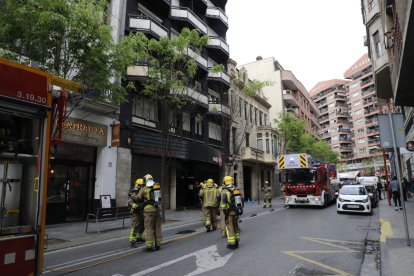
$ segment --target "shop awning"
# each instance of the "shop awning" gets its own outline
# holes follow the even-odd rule
[[[338,173],[338,178],[341,179],[341,178],[354,179],[359,175],[360,171],[350,171],[348,172]]]

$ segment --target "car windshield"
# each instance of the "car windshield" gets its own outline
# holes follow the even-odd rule
[[[294,170],[289,170],[287,173],[287,181],[288,181],[290,185],[297,185],[298,183],[309,184],[315,181],[316,173],[314,170],[304,169],[292,169]]]
[[[345,195],[367,195],[366,189],[363,187],[351,187],[347,186],[349,187],[342,187],[340,191],[340,194]]]

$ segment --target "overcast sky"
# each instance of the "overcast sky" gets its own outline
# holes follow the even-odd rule
[[[229,19],[229,29],[227,33],[227,41],[230,46],[230,57],[240,65],[254,61],[259,54],[262,58],[273,57],[280,62],[284,69],[291,70],[299,81],[310,91],[317,82],[337,78],[343,78],[343,73],[368,50],[363,44],[363,37],[366,31],[362,21],[361,0],[228,0],[226,7],[226,13]]]

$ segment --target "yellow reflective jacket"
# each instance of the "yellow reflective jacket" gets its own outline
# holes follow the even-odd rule
[[[217,207],[218,203],[218,192],[214,185],[212,184],[208,184],[203,188],[205,189],[200,190],[199,196],[203,199],[203,206],[206,207]]]

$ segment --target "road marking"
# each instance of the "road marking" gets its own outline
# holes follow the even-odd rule
[[[233,252],[223,257],[219,256],[217,245],[211,246],[186,255],[150,268],[146,270],[130,275],[133,276],[139,276],[143,275],[159,270],[163,268],[181,261],[188,258],[195,256],[196,260],[197,269],[193,271],[185,276],[193,276],[224,266],[233,254]]]
[[[392,229],[391,222],[383,219],[382,219],[379,220],[381,227],[380,243],[381,242],[386,242],[386,238],[389,236],[394,236],[393,227]]]
[[[352,274],[334,267],[330,266],[314,260],[305,257],[298,254],[306,254],[310,253],[319,254],[353,253],[360,252],[348,247],[339,245],[334,243],[342,243],[353,244],[364,245],[364,243],[358,242],[346,241],[326,239],[309,237],[300,237],[302,239],[338,248],[343,250],[314,250],[292,251],[283,251],[283,253],[301,260],[315,265],[337,273],[337,275],[345,276],[346,275],[352,275]],[[296,268],[293,270],[292,271],[296,270]]]

